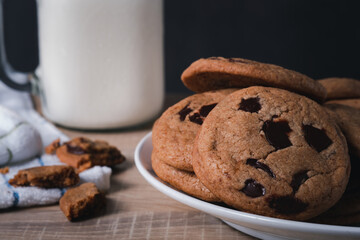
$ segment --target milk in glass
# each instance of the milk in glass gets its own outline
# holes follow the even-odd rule
[[[84,129],[96,129],[126,127],[136,125],[152,118],[161,110],[164,92],[163,69],[163,41],[162,0],[38,0],[38,13],[40,64],[38,71],[40,79],[42,104],[45,116],[56,123],[66,126]]]

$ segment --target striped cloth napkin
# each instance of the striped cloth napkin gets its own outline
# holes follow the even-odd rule
[[[6,174],[0,174],[0,209],[14,207],[25,207],[39,205],[44,205],[57,203],[66,190],[57,188],[51,189],[46,189],[35,187],[13,187],[8,182],[18,171],[18,170],[37,166],[56,165],[62,164],[56,156],[43,153],[41,155],[32,159],[18,163],[9,163],[9,172]],[[43,145],[43,149],[53,141],[58,138],[60,138],[61,142],[68,140],[68,137],[61,132],[52,124],[43,118],[34,110],[30,96],[28,93],[23,93],[12,90],[0,82],[0,105],[9,109],[15,112],[23,118],[28,123],[35,127],[40,134]],[[107,191],[110,187],[110,182],[111,168],[96,166],[80,173],[80,183],[85,182],[94,182],[101,191]]]

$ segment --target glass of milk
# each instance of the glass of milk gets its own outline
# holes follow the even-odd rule
[[[155,117],[161,109],[164,96],[163,37],[163,5],[162,0],[37,0],[40,64],[36,72],[32,76],[30,83],[19,84],[28,74],[14,72],[6,61],[2,61],[2,68],[0,72],[1,79],[9,85],[20,90],[35,90],[40,96],[44,115],[52,121],[63,126],[80,129],[104,129],[128,127],[140,124]],[[0,50],[3,60],[6,59],[2,41]]]

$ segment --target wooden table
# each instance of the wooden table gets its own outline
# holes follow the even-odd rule
[[[111,188],[107,196],[107,203],[106,212],[102,216],[78,222],[69,222],[62,213],[58,205],[7,210],[0,211],[0,239],[132,239],[254,239],[249,236],[233,229],[216,218],[180,203],[166,196],[148,184],[140,174],[134,164],[134,151],[137,144],[151,129],[152,122],[145,126],[132,130],[101,132],[85,132],[59,128],[70,137],[85,136],[94,139],[105,140],[119,148],[128,160],[118,167],[114,172],[111,178]],[[167,98],[165,106],[169,106],[178,100],[180,96],[172,96]]]

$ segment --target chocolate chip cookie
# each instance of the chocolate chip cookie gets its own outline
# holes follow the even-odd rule
[[[360,81],[355,79],[347,78],[338,78],[334,77],[332,78],[327,78],[318,80],[319,83],[325,87],[327,92],[327,97],[325,98],[329,100],[332,99],[337,99],[356,98],[360,98]]]
[[[305,220],[324,212],[338,201],[346,188],[350,172],[350,165],[346,140],[336,124],[324,108],[308,98],[285,90],[263,87],[251,87],[234,92],[221,101],[209,114],[201,127],[194,145],[193,160],[193,165],[196,175],[209,190],[227,204],[241,210],[257,214],[288,219]]]
[[[169,165],[182,170],[193,171],[191,160],[192,151],[194,139],[204,120],[208,114],[216,105],[220,101],[231,92],[235,91],[235,89],[229,89],[225,90],[221,90],[201,93],[190,96],[184,99],[166,110],[153,126],[152,140],[154,149],[158,152],[158,158]]]
[[[360,110],[345,105],[337,104],[326,104],[325,107],[330,110],[336,114],[334,117],[337,121],[337,122],[345,137],[349,146],[349,151],[356,156],[360,158]]]
[[[200,59],[191,64],[183,73],[181,78],[185,86],[191,90],[196,92],[200,92],[225,88],[242,88],[252,86],[266,86],[280,88],[295,92],[304,95],[321,102],[326,98],[326,91],[324,87],[316,81],[305,75],[291,70],[286,69],[276,65],[262,63],[240,58],[211,57],[206,59]]]
[[[151,160],[152,158],[152,165],[153,169],[159,178],[168,183],[174,187],[190,195],[206,201],[215,202],[221,201],[205,187],[196,176],[193,172],[184,171],[173,167],[160,160],[157,156],[157,152],[153,150]]]

